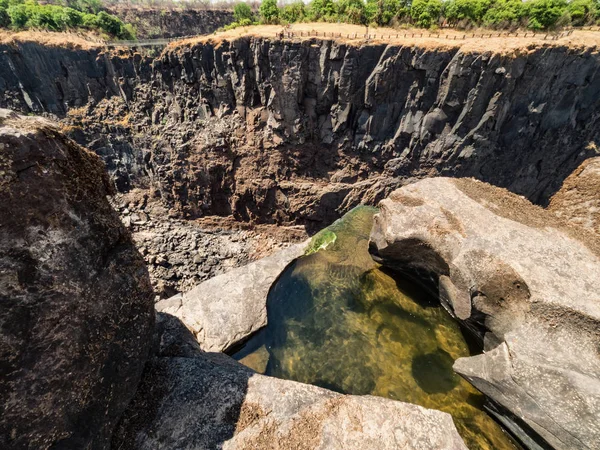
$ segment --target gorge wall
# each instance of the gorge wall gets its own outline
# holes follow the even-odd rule
[[[533,44],[521,50],[501,52],[472,50],[460,45],[408,46],[371,43],[355,44],[329,40],[285,40],[249,37],[236,39],[190,42],[171,47],[155,58],[124,50],[45,48],[33,43],[0,46],[0,105],[26,112],[49,113],[61,119],[68,134],[103,157],[121,192],[140,186],[167,204],[171,214],[190,219],[207,215],[232,215],[244,221],[303,224],[313,228],[322,227],[359,202],[373,203],[412,179],[438,175],[459,177],[471,176],[508,189],[544,205],[566,177],[585,159],[597,153],[596,143],[600,142],[600,56],[595,49]]]
[[[234,21],[233,10],[206,10],[184,9],[156,9],[116,6],[108,10],[110,13],[135,26],[138,39],[170,38],[184,36],[209,34]]]

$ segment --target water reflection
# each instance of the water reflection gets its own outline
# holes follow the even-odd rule
[[[354,209],[315,238],[318,251],[295,261],[282,275],[273,287],[268,298],[268,326],[249,341],[245,347],[234,356],[243,363],[264,374],[316,385],[344,393],[376,395],[417,404],[451,413],[460,433],[471,449],[511,449],[515,448],[503,431],[482,409],[483,397],[468,383],[451,370],[455,358],[469,355],[469,349],[457,324],[439,305],[406,280],[402,280],[379,268],[368,253],[368,238],[375,209],[367,206]]]

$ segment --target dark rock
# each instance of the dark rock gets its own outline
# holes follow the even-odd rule
[[[213,33],[218,29],[234,21],[233,10],[197,9],[152,9],[121,5],[107,9],[110,13],[135,26],[137,39],[146,39],[169,38],[184,36],[193,36]]]
[[[0,405],[0,447],[7,449],[85,448],[96,449],[107,448],[114,427],[133,396],[149,351],[154,315],[152,307],[153,295],[147,271],[127,232],[105,197],[112,190],[101,159],[64,137],[53,124],[45,120],[22,117],[0,109],[0,340]]]
[[[474,51],[453,43],[437,48],[378,44],[352,45],[320,39],[291,40],[245,37],[234,40],[202,41],[171,47],[154,59],[130,53],[44,48],[31,43],[0,47],[0,85],[5,87],[0,103],[26,111],[58,113],[73,136],[102,156],[120,191],[143,186],[163,198],[171,214],[189,219],[209,215],[234,215],[238,220],[284,224],[292,222],[314,229],[324,226],[361,201],[376,202],[410,179],[436,175],[473,176],[515,192],[544,205],[565,179],[585,158],[597,154],[589,143],[599,142],[600,58],[597,52],[555,44],[532,44],[527,50],[501,53]]]

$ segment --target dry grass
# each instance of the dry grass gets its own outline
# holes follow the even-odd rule
[[[89,34],[60,33],[56,32],[32,31],[24,31],[16,32],[0,29],[0,44],[15,45],[19,43],[32,42],[51,47],[59,47],[75,49],[81,49],[86,50],[98,48],[103,46],[98,36],[91,33]]]
[[[533,37],[529,31],[529,37],[497,37],[497,32],[486,30],[475,30],[476,34],[487,33],[495,33],[496,37],[476,38],[469,37],[473,32],[465,32],[457,30],[439,30],[439,37],[429,37],[429,31],[421,29],[411,29],[401,30],[389,28],[369,28],[369,34],[378,36],[368,41],[375,44],[382,43],[386,44],[413,45],[430,48],[454,48],[459,47],[466,51],[493,51],[501,53],[507,53],[519,49],[526,49],[543,45],[550,46],[559,46],[600,48],[600,31],[574,31],[572,35],[560,38],[556,41],[543,39],[544,34]],[[221,40],[229,40],[245,36],[274,38],[283,30],[283,26],[273,25],[259,25],[261,26],[240,27],[233,30],[216,33],[210,36],[205,36],[172,42],[169,46],[174,47],[205,42],[217,42]],[[341,33],[343,38],[335,38],[351,45],[361,45],[365,43],[364,35],[367,29],[362,26],[346,24],[314,23],[302,23],[292,25],[289,30],[295,33],[306,32],[331,33]],[[309,37],[294,37],[295,40],[309,39]],[[466,35],[466,40],[461,38]]]

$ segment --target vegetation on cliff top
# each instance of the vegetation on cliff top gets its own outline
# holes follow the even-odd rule
[[[246,3],[237,4],[234,11],[235,21],[225,29],[259,23],[268,24],[283,24],[301,22],[341,22],[362,25],[384,26],[408,24],[426,28],[447,25],[463,29],[483,26],[498,29],[522,27],[537,30],[544,30],[571,25],[577,26],[594,24],[600,22],[600,0],[404,0],[312,0],[308,5],[298,0],[278,6],[277,0],[263,0],[255,13]]]
[[[125,24],[118,18],[102,10],[101,3],[97,0],[66,0],[66,6],[50,4],[41,4],[36,0],[0,0],[0,26],[15,30],[32,29],[44,29],[52,31],[63,31],[71,29],[87,29],[97,31],[119,39],[135,39],[135,30],[131,25]]]

